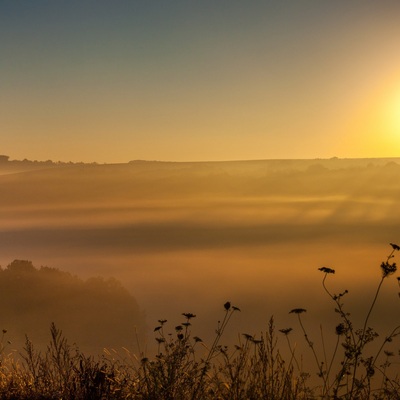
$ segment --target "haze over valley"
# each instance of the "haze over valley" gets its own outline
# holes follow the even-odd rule
[[[178,323],[182,312],[194,312],[199,320],[196,330],[205,337],[213,337],[213,328],[221,314],[221,305],[228,299],[243,310],[232,322],[236,333],[251,329],[254,334],[263,329],[269,316],[274,315],[278,326],[294,325],[288,310],[297,307],[308,308],[310,321],[323,315],[329,305],[323,298],[318,268],[326,265],[337,270],[332,284],[337,290],[350,289],[353,307],[367,308],[356,294],[372,292],[380,276],[379,265],[389,251],[388,243],[398,241],[400,214],[397,200],[400,195],[400,159],[334,159],[176,163],[172,162],[134,161],[124,164],[68,164],[3,161],[0,165],[0,258],[3,269],[14,259],[31,260],[34,265],[56,268],[84,279],[98,276],[118,279],[135,299],[146,320],[136,319],[134,324],[148,345],[153,341],[152,330],[161,317]],[[385,301],[397,302],[397,281],[387,283],[379,321],[382,327],[390,326],[397,311],[386,312]],[[126,345],[134,345],[134,329],[131,325],[132,341]],[[314,302],[315,295],[322,301]]]

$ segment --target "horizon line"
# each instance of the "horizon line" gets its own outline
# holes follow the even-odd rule
[[[44,160],[33,160],[25,158],[21,160],[19,159],[10,159],[10,157],[6,155],[0,155],[0,164],[15,163],[21,163],[56,164],[80,164],[115,165],[139,163],[182,163],[180,164],[189,163],[226,163],[249,162],[278,161],[324,161],[347,160],[380,160],[399,159],[400,156],[369,157],[340,157],[336,156],[330,157],[300,158],[286,158],[242,159],[212,160],[169,160],[147,159],[134,159],[127,161],[116,162],[116,161],[107,162],[93,161],[54,161],[50,159]]]

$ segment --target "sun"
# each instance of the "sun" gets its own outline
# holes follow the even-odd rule
[[[392,86],[383,92],[381,96],[377,96],[374,108],[370,110],[370,115],[366,118],[369,124],[368,128],[370,145],[379,152],[381,156],[400,156],[400,83],[397,84]]]
[[[382,127],[388,136],[389,135],[391,138],[399,140],[400,138],[400,84],[390,95],[384,105],[382,114]]]
[[[348,132],[351,138],[348,142],[353,152],[362,157],[387,157],[400,156],[400,79],[387,79],[384,83],[373,89],[363,98],[353,116],[352,123]]]

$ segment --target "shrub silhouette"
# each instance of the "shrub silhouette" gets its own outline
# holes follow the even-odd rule
[[[101,352],[104,346],[109,347],[133,345],[135,338],[135,327],[144,328],[145,324],[144,316],[131,294],[115,279],[93,278],[84,281],[75,276],[57,269],[45,267],[38,269],[34,267],[31,261],[15,260],[4,269],[0,271],[0,312],[3,326],[12,331],[13,342],[17,339],[17,332],[27,333],[35,342],[46,343],[48,326],[53,322],[58,326],[62,327],[69,338],[80,345],[82,349],[93,354]],[[18,342],[23,342],[23,336]]]

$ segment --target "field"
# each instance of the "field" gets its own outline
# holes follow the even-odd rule
[[[341,318],[333,312],[334,305],[321,286],[322,276],[319,267],[335,268],[336,274],[330,283],[333,294],[348,290],[345,302],[356,326],[362,327],[381,276],[380,264],[390,252],[389,243],[399,242],[400,159],[337,159],[326,160],[279,160],[208,163],[174,163],[135,161],[128,164],[105,165],[4,162],[0,164],[0,260],[3,268],[15,259],[30,260],[35,264],[56,268],[85,279],[93,276],[114,277],[131,293],[146,317],[146,322],[136,326],[141,342],[137,345],[135,332],[124,346],[133,352],[151,355],[159,351],[153,330],[161,319],[167,319],[170,332],[182,321],[182,313],[196,313],[192,331],[208,343],[212,343],[218,322],[225,314],[222,305],[229,301],[242,310],[232,317],[219,344],[233,345],[244,332],[254,338],[267,331],[269,318],[273,315],[276,330],[292,327],[298,355],[305,353],[306,370],[315,376],[318,371],[296,318],[288,311],[298,308],[308,309],[303,317],[320,355],[322,351],[320,324],[328,347],[334,346],[335,335],[330,339]],[[385,338],[399,323],[397,280],[392,277],[383,286],[368,322]],[[33,322],[18,321],[18,310],[8,310],[14,317],[2,322],[16,348],[22,345],[26,333],[41,346],[44,339]],[[79,344],[79,330],[58,323],[56,312],[52,321],[63,331],[68,339]],[[90,348],[90,352],[100,352],[105,345],[97,341]],[[279,335],[279,342],[285,347],[285,336]],[[394,342],[393,349],[397,354],[398,344]],[[281,351],[291,358],[286,347]],[[78,313],[79,309],[66,312]]]

